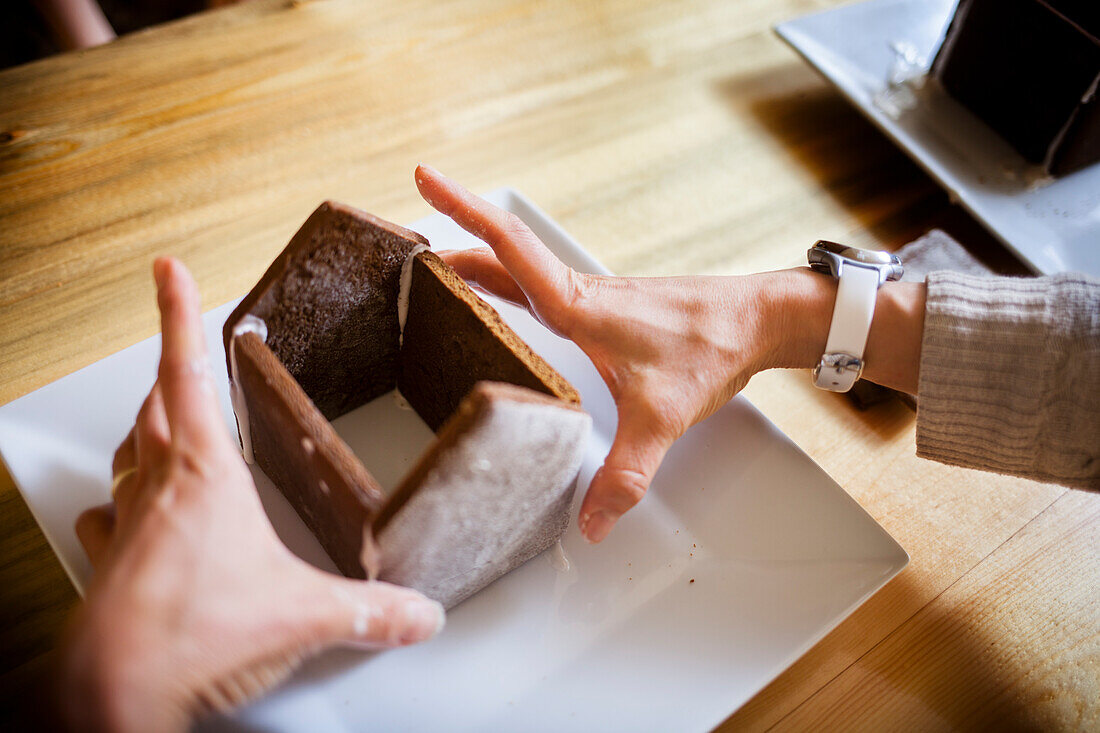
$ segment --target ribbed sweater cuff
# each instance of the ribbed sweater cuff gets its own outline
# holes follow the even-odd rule
[[[1100,280],[1073,273],[1044,278],[988,278],[949,272],[929,273],[918,391],[917,455],[948,463],[1088,488],[1100,488]]]

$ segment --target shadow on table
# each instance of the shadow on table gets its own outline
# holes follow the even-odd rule
[[[813,386],[808,371],[798,387],[804,392],[804,399],[808,402],[818,403],[829,409],[845,409],[858,418],[866,432],[866,437],[871,437],[883,444],[892,442],[903,432],[909,429],[915,419],[915,408],[900,398],[899,393],[884,389],[863,380],[859,380],[851,392],[840,394],[826,391]],[[886,398],[876,397],[875,401],[862,404],[852,396],[864,385],[888,393]]]
[[[1030,271],[964,210],[951,204],[946,193],[839,93],[809,69],[792,59],[790,63],[770,67],[761,72],[730,77],[715,83],[714,91],[741,115],[754,120],[777,141],[785,152],[816,179],[819,187],[858,221],[858,229],[847,236],[848,243],[861,247],[897,249],[934,228],[942,229],[994,272],[1013,275],[1027,275]],[[863,412],[882,403],[897,402],[902,396],[861,381],[844,402]],[[864,421],[874,426],[878,421],[869,415]],[[911,409],[915,406],[910,396],[903,400]]]
[[[820,187],[858,221],[861,230],[851,234],[852,245],[896,249],[936,227],[944,230],[994,271],[1009,274],[1028,274],[1028,270],[990,234],[961,208],[951,204],[945,192],[838,92],[809,69],[792,58],[791,62],[768,68],[760,73],[730,77],[715,83],[715,92],[740,114],[746,113],[771,135],[794,160],[814,177]]]

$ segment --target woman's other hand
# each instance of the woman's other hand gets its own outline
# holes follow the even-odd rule
[[[77,533],[96,570],[86,598],[67,629],[60,677],[63,713],[72,727],[119,730],[183,730],[195,716],[209,710],[228,711],[282,681],[302,659],[334,644],[346,643],[378,649],[428,640],[443,626],[442,606],[407,588],[341,578],[315,569],[292,554],[276,536],[264,512],[250,474],[226,426],[215,395],[200,315],[198,289],[181,262],[161,258],[154,266],[162,324],[162,350],[158,378],[114,459],[114,503],[86,511],[77,521]]]

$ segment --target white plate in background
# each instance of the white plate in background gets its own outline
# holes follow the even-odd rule
[[[875,97],[884,91],[896,57],[894,45],[909,44],[929,65],[940,44],[957,0],[872,0],[794,19],[776,26],[776,33],[844,94],[873,123],[904,150],[978,220],[1035,271],[1042,274],[1075,271],[1100,277],[1100,163],[1043,185],[1036,185],[1031,166],[997,134],[941,90],[920,95],[918,106],[894,117],[875,104]]]
[[[611,399],[590,362],[575,346],[551,334],[521,310],[494,302],[506,320],[579,389],[595,425],[564,545],[571,569],[556,570],[547,553],[535,558],[452,610],[444,633],[427,644],[372,656],[340,649],[310,662],[286,685],[232,718],[206,722],[205,729],[285,731],[434,730],[705,730],[719,724],[897,574],[909,561],[905,552],[859,505],[747,401],[739,397],[690,432],[673,448],[647,496],[599,547],[588,547],[575,527],[576,505],[609,447],[616,421]],[[128,428],[154,378],[160,338],[154,337],[117,353],[0,408],[0,452],[30,508],[78,589],[84,588],[91,570],[71,527],[80,510],[109,500],[110,455]],[[385,397],[337,420],[338,429],[354,443],[386,439],[410,445],[372,453],[367,464],[380,476],[401,476],[405,465],[378,465],[379,460],[407,461],[431,435]],[[554,222],[513,189],[499,189],[486,198],[520,215],[560,258],[583,271],[606,272]],[[334,567],[277,490],[257,470],[260,492],[276,530],[296,552],[328,570]],[[440,250],[480,244],[441,215],[412,224]],[[230,302],[203,315],[216,373],[225,373],[220,327],[235,304]],[[233,425],[225,378],[217,385],[227,424]],[[369,438],[371,426],[387,415],[385,437]]]

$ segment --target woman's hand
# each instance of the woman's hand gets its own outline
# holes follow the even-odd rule
[[[72,727],[120,730],[183,730],[197,713],[233,708],[282,681],[303,658],[340,642],[378,649],[427,640],[443,626],[443,607],[411,590],[382,583],[349,580],[319,571],[290,553],[271,528],[247,468],[223,421],[214,392],[195,284],[180,262],[163,258],[154,265],[162,323],[162,351],[158,379],[114,458],[114,503],[85,512],[77,521],[77,533],[95,567],[95,577],[65,636],[61,676],[63,713]]]
[[[619,518],[643,497],[670,446],[691,426],[711,415],[742,389],[754,373],[770,367],[809,368],[816,364],[824,351],[836,290],[835,280],[802,268],[735,277],[624,278],[578,273],[560,262],[517,216],[489,204],[428,166],[416,170],[416,184],[426,201],[492,248],[443,253],[444,259],[473,286],[525,308],[555,333],[572,340],[587,354],[610,390],[618,411],[618,428],[606,460],[594,477],[579,512],[579,528],[590,543],[602,542]],[[915,393],[924,305],[923,283],[892,283],[880,290],[875,320],[867,345],[865,379]]]
[[[590,543],[603,540],[620,517],[643,497],[670,446],[691,426],[709,416],[743,388],[753,373],[776,364],[761,304],[766,301],[766,278],[619,278],[578,273],[561,263],[517,216],[494,207],[428,166],[418,167],[415,180],[425,200],[493,248],[444,253],[444,257],[471,285],[526,308],[553,332],[572,340],[588,355],[610,390],[618,411],[618,428],[609,454],[592,481],[579,513],[579,528]]]

